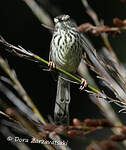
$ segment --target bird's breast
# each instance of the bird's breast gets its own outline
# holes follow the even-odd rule
[[[76,72],[77,69],[81,59],[82,53],[82,47],[80,41],[78,39],[78,35],[74,33],[66,32],[62,32],[64,33],[57,34],[57,36],[54,35],[52,43],[52,60],[60,67],[69,72]]]

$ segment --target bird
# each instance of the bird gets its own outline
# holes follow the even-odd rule
[[[63,69],[68,72],[74,74],[76,73],[79,65],[81,61],[83,50],[83,45],[81,42],[81,36],[77,29],[77,26],[75,22],[71,19],[69,15],[63,14],[64,15],[60,15],[54,18],[54,23],[55,25],[53,34],[50,46],[49,60],[49,64],[50,70],[56,67],[56,65],[62,69]],[[61,73],[59,73],[58,77],[57,90],[55,106],[54,113],[54,120],[56,124],[63,124],[68,125],[69,123],[69,105],[71,97],[70,96],[70,83],[67,77]],[[83,78],[81,78],[83,86],[84,87],[88,86],[87,85],[87,81]]]

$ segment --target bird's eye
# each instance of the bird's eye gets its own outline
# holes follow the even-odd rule
[[[59,22],[67,21],[70,20],[70,16],[68,15],[62,15],[58,16],[55,18],[54,19],[55,24]]]
[[[57,23],[59,20],[56,18],[54,18],[54,22]]]

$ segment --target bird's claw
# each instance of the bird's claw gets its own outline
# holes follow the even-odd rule
[[[48,67],[49,65],[49,69],[51,72],[51,70],[56,68],[56,64],[53,62],[49,62]]]
[[[88,83],[87,82],[84,78],[81,78],[81,82],[82,80],[80,88],[78,89],[83,90],[86,86],[87,88]]]

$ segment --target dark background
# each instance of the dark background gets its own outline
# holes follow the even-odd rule
[[[36,54],[45,59],[48,60],[49,50],[51,38],[51,35],[48,30],[44,28],[38,20],[32,13],[31,11],[22,0],[12,0],[14,1],[6,0],[0,0],[0,34],[9,42],[14,45],[20,45],[26,49],[31,51]],[[49,72],[44,72],[41,67],[40,67],[33,62],[19,58],[18,58],[0,50],[0,52],[4,58],[7,58],[11,67],[15,69],[18,77],[25,89],[31,97],[38,108],[44,117],[48,119],[48,115],[53,116],[53,112],[55,99],[56,87],[56,82],[54,82]],[[76,117],[80,119],[89,118],[97,118],[102,116],[96,106],[90,102],[86,93],[80,92],[77,85],[71,85],[71,95],[70,114],[72,118]],[[118,17],[121,19],[126,19],[126,3],[122,3],[118,0],[113,0],[109,1],[103,0],[97,1],[99,0],[89,0],[90,5],[94,8],[98,15],[100,19],[103,19],[106,25],[113,26],[112,20],[114,17]],[[80,0],[76,0],[72,1],[68,0],[50,0],[52,4],[57,6],[63,13],[68,14],[74,19],[75,19],[78,25],[84,23],[88,22],[93,23],[89,16],[85,12],[85,10]],[[112,45],[117,54],[118,58],[125,64],[126,62],[125,58],[126,52],[125,53],[126,39],[126,35],[122,34],[114,38],[109,37]],[[103,44],[102,40],[98,37],[93,36],[89,35],[91,40],[94,45],[96,49],[100,49]],[[50,14],[52,18],[56,16],[51,14]]]

